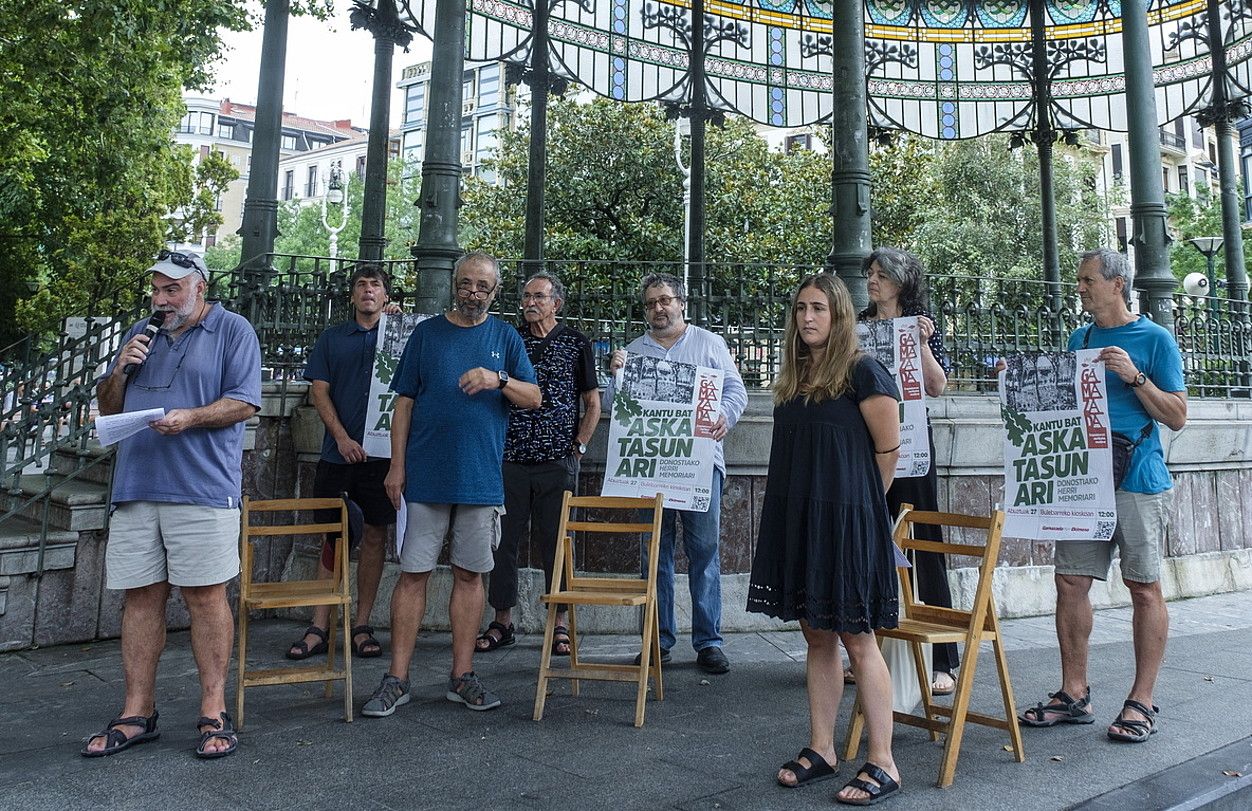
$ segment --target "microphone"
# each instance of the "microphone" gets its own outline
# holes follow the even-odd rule
[[[148,323],[143,331],[149,336],[150,340],[158,334],[166,318],[167,313],[165,311],[157,310],[150,317]],[[126,375],[132,375],[144,364],[140,363],[128,363],[123,370]]]

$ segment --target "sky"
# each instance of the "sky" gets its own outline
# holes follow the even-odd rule
[[[283,110],[309,117],[328,120],[348,118],[357,126],[368,127],[369,123],[374,54],[374,38],[365,30],[352,31],[348,18],[351,2],[337,0],[335,18],[324,23],[307,17],[292,17],[289,22]],[[214,66],[215,88],[203,94],[249,104],[255,103],[260,64],[263,24],[250,33],[224,32],[225,56]],[[407,54],[397,47],[393,64],[391,111],[391,127],[398,127],[402,111],[401,97],[394,85],[404,67],[430,59],[431,45],[424,37],[416,34]]]

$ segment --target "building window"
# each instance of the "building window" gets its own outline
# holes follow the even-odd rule
[[[295,135],[283,135],[281,139],[281,148],[284,150],[293,151],[297,149],[297,139]]]
[[[1123,179],[1123,169],[1122,148],[1122,144],[1112,144],[1111,149],[1112,175],[1115,182]]]
[[[497,145],[496,124],[496,115],[481,116],[477,121],[476,155],[475,162],[480,163],[494,154]]]
[[[473,139],[473,134],[472,121],[467,121],[462,124],[461,133],[460,148],[462,164],[467,164],[472,161]]]
[[[285,172],[282,196],[283,201],[290,201],[294,195],[294,170],[288,170]]]
[[[1217,162],[1216,149],[1216,145],[1213,141],[1208,144],[1208,149],[1209,159],[1211,163],[1216,164]]]
[[[207,160],[211,152],[209,145],[202,145],[199,150],[200,154],[200,160]]]
[[[1209,190],[1207,179],[1207,174],[1203,168],[1196,167],[1194,170],[1195,186],[1197,195],[1206,194]]]
[[[463,85],[463,95],[462,99],[463,103],[468,102],[474,102],[475,98],[475,75],[473,71],[467,71],[464,78]]]
[[[220,194],[215,195],[214,204],[214,210],[220,213],[223,209],[223,205],[222,198]]]
[[[218,130],[218,137],[220,138],[232,140],[234,139],[234,124],[219,121]]]
[[[198,130],[199,134],[212,135],[213,131],[215,117],[212,113],[202,112],[199,115],[199,123]]]
[[[1127,252],[1128,239],[1127,222],[1125,217],[1118,217],[1115,221],[1115,229],[1117,240],[1118,250],[1123,253]]]
[[[426,86],[424,82],[407,87],[404,119],[405,124],[419,125],[424,121]]]
[[[789,153],[799,149],[811,150],[811,135],[807,134],[794,134],[786,137],[784,144],[784,152]]]
[[[196,114],[192,112],[188,112],[181,120],[178,129],[178,133],[189,134],[195,134],[195,128]]]
[[[216,228],[214,231],[206,233],[205,244],[206,249],[213,247],[216,243]]]
[[[359,179],[365,179],[366,169],[366,156],[358,156],[356,160],[356,173]]]
[[[315,164],[308,167],[305,195],[306,198],[311,198],[316,196],[318,192],[318,168]]]
[[[478,104],[484,107],[493,106],[499,103],[500,74],[501,70],[499,65],[491,65],[482,68],[479,75]]]
[[[1164,192],[1168,193],[1169,189],[1170,173],[1168,167],[1163,167],[1162,170],[1163,175],[1162,180],[1163,185],[1162,186]]]
[[[246,157],[246,168],[244,174],[246,175],[250,174],[250,172],[252,161],[252,156],[250,152]]]
[[[1188,169],[1185,165],[1178,167],[1178,191],[1185,194],[1189,192],[1189,180]]]

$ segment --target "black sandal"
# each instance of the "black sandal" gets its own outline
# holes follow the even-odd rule
[[[208,717],[200,717],[197,723],[197,730],[201,727],[211,727],[211,729],[201,732],[200,739],[195,751],[197,756],[204,759],[212,759],[224,757],[233,754],[237,748],[238,742],[237,734],[232,721],[228,713],[223,711],[218,720]],[[225,740],[228,744],[227,748],[217,751],[210,751],[205,748],[208,742],[216,738]]]
[[[507,626],[493,620],[489,625],[487,630],[478,636],[477,642],[486,642],[485,646],[476,644],[476,652],[487,652],[516,643],[513,622]],[[489,633],[493,630],[499,631],[499,636],[495,636]]]
[[[1111,740],[1134,743],[1141,743],[1146,741],[1158,731],[1155,722],[1159,707],[1154,705],[1150,708],[1136,700],[1128,699],[1124,703],[1122,711],[1111,725],[1125,731],[1121,732],[1108,731],[1107,735]],[[1144,715],[1149,720],[1143,721],[1122,718],[1126,709],[1134,710]]]
[[[115,754],[131,746],[159,739],[160,734],[156,727],[159,714],[155,709],[151,717],[136,716],[115,718],[102,730],[84,739],[86,744],[79,752],[84,757],[101,757]],[[128,738],[123,731],[116,728],[122,726],[132,726],[143,727],[144,731]],[[104,736],[106,745],[101,750],[92,750],[88,748],[91,741]]]
[[[304,660],[313,656],[326,653],[328,648],[327,641],[327,631],[314,625],[310,625],[304,632],[301,638],[290,646],[286,654],[287,658],[293,660]],[[318,637],[321,641],[310,647],[304,639],[305,635]]]
[[[352,627],[351,633],[353,656],[360,658],[372,658],[379,657],[382,652],[381,645],[374,636],[374,629],[368,623]],[[355,637],[363,634],[367,637],[358,644]]]
[[[836,801],[844,804],[860,806],[867,806],[876,804],[890,795],[900,791],[902,787],[880,767],[868,761],[858,770],[858,774],[864,773],[879,784],[875,785],[858,777],[853,778],[843,788],[854,788],[867,793],[868,797],[857,799],[846,799],[836,794]]]
[[[551,654],[555,656],[570,656],[572,648],[572,641],[569,635],[568,628],[563,625],[556,625],[554,629],[554,636],[552,645]],[[563,644],[564,650],[559,649]]]
[[[791,771],[796,776],[796,783],[790,784],[778,780],[779,785],[790,788],[796,788],[818,782],[836,776],[838,772],[837,766],[833,767],[819,754],[806,746],[799,753],[796,760],[786,762],[779,768]],[[810,766],[807,767],[798,762],[801,757],[808,759]]]
[[[1019,715],[1021,723],[1033,727],[1050,727],[1059,723],[1082,724],[1091,724],[1095,719],[1094,714],[1088,709],[1090,704],[1090,688],[1088,687],[1082,699],[1075,699],[1063,691],[1049,694],[1049,698],[1061,702],[1056,704],[1039,702]]]

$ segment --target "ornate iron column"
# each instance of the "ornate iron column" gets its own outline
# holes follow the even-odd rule
[[[870,206],[870,176],[868,159],[867,93],[863,11],[861,0],[835,0],[832,9],[832,163],[832,247],[826,263],[828,271],[837,274],[846,284],[858,311],[868,303],[865,280],[861,268],[862,259],[872,250]]]
[[[242,237],[241,257],[245,273],[257,284],[269,265],[266,255],[272,253],[277,232],[277,209],[278,167],[281,143],[283,94],[289,11],[289,0],[269,0],[266,8],[252,149],[252,158],[241,226],[238,232]]]
[[[414,307],[416,312],[438,313],[450,306],[452,298],[452,268],[462,253],[457,237],[457,226],[461,169],[459,151],[462,114],[462,90],[464,65],[465,7],[463,0],[438,0],[436,5],[425,156],[422,165],[419,235],[412,252],[416,260],[417,272]]]
[[[410,30],[401,20],[393,0],[378,0],[377,7],[364,0],[356,0],[350,16],[352,29],[364,28],[374,36],[375,48],[369,138],[366,159],[366,172],[358,256],[362,261],[380,261],[387,241],[385,234],[386,194],[393,53],[396,45],[406,50],[413,37]]]
[[[530,140],[528,146],[528,156],[524,235],[524,255],[527,275],[541,270],[544,265],[546,162],[547,109],[550,92],[563,94],[567,84],[565,80],[551,74],[548,50],[548,22],[552,6],[563,0],[534,0],[534,16],[531,39],[531,50],[528,68],[518,71],[518,78],[529,86],[531,94],[530,109]]]
[[[1233,148],[1234,122],[1248,115],[1250,106],[1245,98],[1231,99],[1223,32],[1221,28],[1221,6],[1218,0],[1208,0],[1206,36],[1212,60],[1211,97],[1209,106],[1196,115],[1201,126],[1215,126],[1218,145],[1218,159],[1225,267],[1228,288],[1227,295],[1232,300],[1247,301],[1249,287],[1245,263],[1241,223],[1241,206],[1238,194],[1237,166]],[[1245,5],[1240,12],[1245,15],[1249,13]],[[1216,295],[1216,290],[1212,290],[1209,295]]]
[[[1145,295],[1140,309],[1167,329],[1173,330],[1173,291],[1178,286],[1169,268],[1169,237],[1166,229],[1167,217],[1161,174],[1161,157],[1146,9],[1142,3],[1128,2],[1122,5],[1122,42],[1125,76],[1131,191],[1131,211],[1134,233],[1131,241],[1135,248],[1135,288]]]
[[[1048,291],[1049,307],[1055,309],[1060,306],[1060,267],[1058,251],[1053,166],[1053,147],[1057,132],[1052,125],[1051,104],[1051,76],[1046,45],[1043,0],[1030,0],[1030,7],[1032,42],[1031,48],[1032,72],[1034,79],[1035,122],[1034,139],[1039,159],[1043,275]]]

